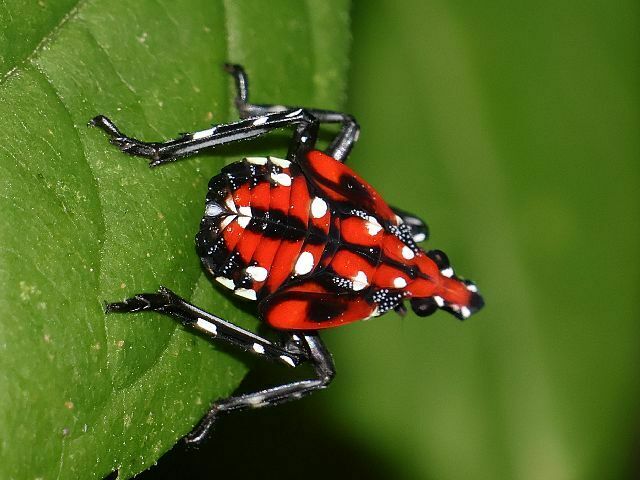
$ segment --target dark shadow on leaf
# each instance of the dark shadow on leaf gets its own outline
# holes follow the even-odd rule
[[[181,442],[161,458],[156,466],[136,477],[141,480],[187,478],[191,480],[208,479],[228,474],[235,478],[280,479],[290,477],[294,478],[317,479],[353,477],[372,479],[398,478],[392,466],[383,460],[381,456],[359,444],[349,440],[332,422],[324,412],[313,407],[318,401],[306,399],[276,407],[231,414],[219,420],[211,437],[198,449],[188,448]],[[255,368],[240,385],[239,392],[253,391],[289,379],[288,372],[274,366],[260,366]]]

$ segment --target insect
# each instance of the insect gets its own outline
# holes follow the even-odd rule
[[[259,319],[283,334],[282,342],[274,342],[243,329],[186,301],[164,286],[156,293],[141,293],[123,301],[107,304],[107,312],[158,311],[205,335],[232,344],[254,354],[291,367],[307,362],[313,366],[316,378],[288,383],[247,394],[216,400],[196,428],[184,438],[188,444],[204,440],[218,416],[226,412],[279,404],[327,387],[335,375],[333,359],[319,336],[319,331],[384,314],[392,309],[404,315],[406,300],[416,314],[426,317],[441,308],[464,320],[484,305],[474,283],[456,276],[445,254],[438,250],[425,251],[417,244],[427,239],[428,229],[424,221],[402,210],[390,207],[366,181],[344,164],[360,132],[354,117],[336,111],[249,103],[247,75],[241,66],[228,64],[224,68],[233,76],[237,92],[236,105],[242,120],[214,126],[164,142],[146,142],[124,135],[108,117],[98,115],[89,123],[107,132],[111,142],[127,154],[148,158],[152,167],[166,164],[209,148],[262,136],[275,129],[290,127],[294,130],[286,158],[250,157],[229,165],[210,180],[203,217],[196,238],[196,247],[204,268],[216,282],[241,297],[257,302]],[[324,151],[314,149],[321,123],[341,124],[339,132]]]

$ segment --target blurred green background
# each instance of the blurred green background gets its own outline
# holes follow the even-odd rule
[[[0,470],[34,478],[90,476],[121,466],[123,476],[147,466],[195,421],[206,400],[234,388],[248,365],[251,371],[239,389],[246,391],[283,381],[288,372],[218,348],[167,320],[102,317],[101,301],[166,284],[185,294],[196,289],[196,302],[246,326],[256,323],[216,293],[202,275],[191,241],[207,180],[223,164],[247,153],[286,148],[286,134],[155,171],[116,152],[97,131],[85,128],[86,120],[99,111],[111,114],[140,135],[161,138],[228,118],[230,84],[218,67],[225,60],[244,62],[252,76],[254,100],[276,102],[315,98],[319,107],[334,107],[342,97],[362,126],[362,136],[349,162],[394,204],[413,211],[428,221],[433,235],[426,247],[446,250],[459,274],[476,280],[488,304],[484,310],[463,324],[444,312],[428,318],[391,314],[324,333],[339,370],[331,389],[282,407],[223,417],[209,442],[200,450],[185,450],[180,444],[139,478],[338,478],[579,480],[640,477],[639,279],[640,9],[638,2],[558,2],[356,1],[347,15],[347,0],[211,1],[14,1],[0,3],[1,208],[0,251]],[[353,29],[348,62],[346,53],[348,16]],[[350,88],[344,93],[347,64]]]
[[[411,209],[427,220],[433,234],[427,246],[446,250],[458,272],[476,280],[488,304],[484,311],[463,324],[443,313],[427,318],[389,316],[327,332],[325,337],[334,354],[339,374],[330,389],[300,403],[223,419],[214,438],[198,453],[176,449],[140,478],[155,478],[188,472],[198,479],[228,473],[315,478],[344,477],[451,479],[558,479],[637,478],[640,473],[639,360],[639,248],[640,6],[636,1],[597,2],[569,1],[510,2],[408,1],[358,1],[352,9],[353,40],[348,109],[362,124],[362,135],[350,162],[394,204]],[[244,383],[245,390],[282,377],[257,367]]]

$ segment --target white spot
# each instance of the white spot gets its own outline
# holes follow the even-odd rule
[[[403,246],[402,250],[402,254],[403,258],[409,260],[414,258],[415,256],[414,252],[413,251],[410,247],[406,246]]]
[[[250,217],[252,216],[252,212],[250,207],[246,206],[242,206],[238,208],[238,212],[241,216],[242,215]]]
[[[250,289],[243,288],[239,288],[233,291],[238,296],[246,298],[250,300],[257,300],[256,292],[254,290]]]
[[[240,216],[238,217],[237,218],[237,224],[242,228],[246,228],[248,225],[252,217]]]
[[[369,235],[374,236],[378,234],[382,229],[382,227],[374,216],[369,216],[367,220],[366,222],[365,220],[365,225],[369,234]]]
[[[284,168],[289,168],[291,163],[290,161],[271,156],[269,159],[274,165]]]
[[[248,275],[255,281],[262,282],[267,278],[268,272],[266,268],[259,266],[248,266],[245,270]]]
[[[225,201],[225,204],[229,210],[230,210],[237,213],[237,209],[234,201],[232,197],[230,196],[228,196]]]
[[[246,157],[245,159],[250,163],[258,165],[266,165],[267,162],[267,158],[265,157]]]
[[[425,240],[426,239],[426,235],[423,233],[419,233],[413,236],[413,240],[417,243],[419,243]]]
[[[308,137],[306,136],[302,136],[301,138],[301,142],[306,143],[308,139]]]
[[[326,214],[328,207],[325,201],[319,197],[315,197],[311,204],[311,213],[314,218],[322,218]]]
[[[454,272],[452,268],[450,267],[448,267],[442,270],[441,269],[441,274],[446,277],[450,278],[453,276]]]
[[[225,220],[224,218],[220,224],[220,227],[221,229],[225,229],[236,217],[235,215],[230,215],[225,218]]]
[[[443,307],[445,303],[443,298],[439,296],[434,296],[433,298],[436,303],[438,306],[439,307]]]
[[[197,327],[204,331],[208,332],[213,335],[217,335],[217,326],[214,324],[201,318],[198,318],[196,324]]]
[[[206,130],[196,132],[192,134],[192,139],[196,140],[202,138],[207,137],[213,134],[215,130],[215,128],[211,128]]]
[[[314,266],[314,259],[313,255],[309,252],[305,251],[300,254],[297,260],[295,265],[294,270],[297,275],[303,275],[311,272]]]
[[[252,124],[253,126],[257,126],[262,125],[266,123],[268,119],[266,116],[262,116],[264,117],[257,118]]]
[[[284,355],[280,355],[279,358],[292,367],[294,367],[296,366],[293,360],[288,356]]]
[[[478,292],[478,289],[476,285],[474,284],[467,284],[466,286],[467,290],[475,293]]]
[[[364,271],[358,271],[354,277],[352,279],[353,285],[352,287],[354,291],[359,291],[365,288],[369,285],[368,279]]]
[[[215,278],[216,282],[217,281],[224,286],[230,289],[235,289],[235,285],[234,281],[225,277],[220,276]]]
[[[209,217],[216,217],[220,215],[220,214],[224,212],[224,210],[221,206],[214,202],[210,203],[208,203],[205,208],[205,215]]]
[[[393,284],[395,288],[403,288],[407,286],[407,283],[405,279],[401,277],[397,277],[393,280]]]
[[[277,173],[271,173],[271,178],[277,183],[284,186],[290,186],[292,182],[291,178],[288,174],[284,173],[275,174]]]
[[[248,398],[248,401],[253,408],[261,407],[264,401],[264,396],[260,395],[257,396]]]
[[[285,115],[286,118],[293,117],[299,115],[302,111],[302,109],[297,109]]]
[[[254,343],[252,347],[252,348],[256,353],[260,354],[264,354],[265,350],[263,346],[262,345],[258,343]]]
[[[461,315],[465,318],[468,318],[471,314],[471,312],[469,308],[465,306],[462,306],[460,310]]]
[[[371,318],[380,316],[380,310],[377,305],[371,313],[368,318]]]
[[[396,215],[396,221],[397,225],[399,225],[405,222],[403,220],[399,215]]]

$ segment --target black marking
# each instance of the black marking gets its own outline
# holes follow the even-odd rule
[[[217,227],[210,225],[203,225],[195,238],[196,248],[197,252],[200,257],[208,257],[212,260],[218,263],[223,262],[226,258],[229,252],[223,237],[219,235]]]
[[[226,177],[229,187],[228,191],[234,192],[244,184],[249,183],[250,187],[254,187],[262,181],[268,181],[268,177],[270,169],[268,165],[256,165],[251,163],[246,160],[232,163],[224,167],[221,171],[221,176]]]
[[[309,225],[307,229],[307,235],[305,243],[311,245],[318,245],[326,243],[329,239],[328,235],[321,229],[313,225]]]
[[[355,203],[361,203],[368,206],[372,204],[373,200],[367,188],[353,176],[345,173],[340,176],[339,181],[339,187],[338,191],[353,202],[354,197],[355,199]]]
[[[240,255],[238,251],[233,251],[228,257],[225,262],[220,264],[217,269],[216,276],[221,276],[232,279],[236,282],[238,280],[240,275],[240,271],[246,267],[243,263]]]
[[[367,300],[368,301],[377,305],[377,314],[380,315],[396,307],[403,299],[406,295],[404,291],[397,289],[390,289],[386,288],[380,289],[371,288],[364,290],[364,295]]]
[[[419,276],[425,279],[430,279],[430,276],[421,273],[417,267],[408,265],[406,264],[391,258],[382,253],[380,263],[390,266],[400,271],[406,275],[410,278],[413,279]]]
[[[265,236],[265,232],[267,231],[269,223],[267,219],[263,217],[253,215],[249,223],[245,229],[258,234]]]
[[[320,268],[321,265],[328,265],[334,257],[341,245],[339,241],[331,240],[326,243],[326,244],[323,252],[316,268]]]
[[[225,199],[229,193],[229,189],[227,181],[224,175],[219,174],[211,178],[208,185],[208,192],[206,198],[206,203],[214,202],[218,203],[223,204]]]
[[[363,259],[373,268],[375,268],[380,265],[381,261],[381,250],[376,247],[370,247],[364,246],[342,241],[340,244],[340,248],[354,254]]]
[[[300,167],[303,172],[307,173],[306,178],[311,178],[313,182],[324,186],[329,189],[346,198],[347,202],[333,202],[339,212],[347,213],[353,209],[354,204],[361,206],[365,210],[372,212],[376,210],[375,202],[367,188],[353,176],[347,173],[343,173],[338,180],[338,183],[332,181],[324,176],[309,162],[305,162]]]
[[[414,240],[412,235],[411,230],[406,224],[394,225],[386,223],[386,230],[394,235],[403,243],[417,253],[420,249],[416,244]]]
[[[403,302],[400,303],[394,307],[394,311],[398,313],[399,315],[404,317],[407,313],[408,310],[407,309]]]
[[[440,270],[442,270],[450,267],[450,263],[448,258],[446,254],[440,250],[431,250],[426,253],[429,258],[434,261]]]
[[[253,278],[245,273],[241,275],[235,283],[236,283],[236,288],[240,288],[253,289],[253,285],[254,281]]]
[[[341,300],[337,299],[333,300],[328,300],[325,298],[314,299],[307,294],[307,316],[309,320],[315,323],[321,323],[333,320],[348,310],[348,300]]]
[[[344,208],[342,213],[344,217],[355,216],[365,220],[367,220],[371,214],[366,212],[362,210],[353,208],[353,206],[347,203],[343,203],[342,205]]]
[[[476,292],[472,292],[469,302],[469,304],[468,308],[470,309],[471,313],[472,314],[477,311],[481,309],[484,305],[484,301],[482,296]]]
[[[265,210],[254,208],[252,211],[252,217],[260,222],[251,227],[254,232],[259,233],[268,238],[272,238],[283,239],[289,241],[300,241],[306,238],[308,231],[307,227],[298,218],[291,216],[287,216],[286,213],[279,210]]]
[[[419,316],[423,317],[431,315],[437,311],[438,306],[435,300],[431,297],[427,297],[425,298],[411,298],[410,303],[413,311]]]

